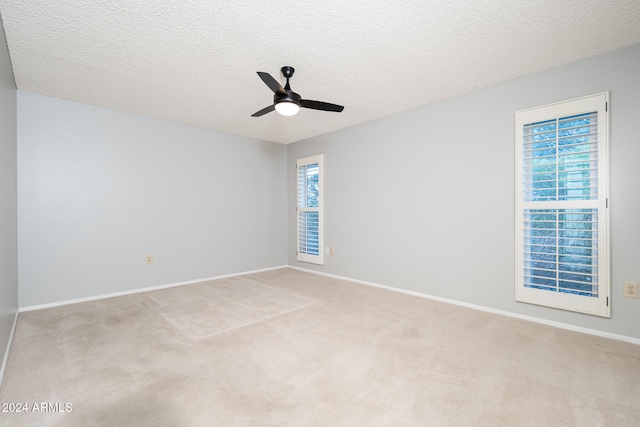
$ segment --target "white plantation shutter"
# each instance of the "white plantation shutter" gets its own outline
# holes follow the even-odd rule
[[[516,256],[517,269],[516,300],[609,317],[608,242],[607,170],[608,158],[608,94],[598,94],[593,96],[523,111],[516,112],[516,223],[517,229]]]
[[[323,248],[322,212],[323,196],[322,155],[316,155],[297,160],[297,203],[296,207],[297,223],[297,260],[318,264],[323,264]]]
[[[598,217],[597,210],[587,209],[555,209],[528,210],[524,211],[524,248],[524,285],[533,288],[592,297],[598,297]]]
[[[592,112],[572,116],[523,125],[523,201],[588,200],[597,200],[598,180],[598,112]]]

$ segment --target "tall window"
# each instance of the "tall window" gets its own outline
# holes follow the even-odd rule
[[[323,169],[322,165],[323,154],[297,159],[297,260],[322,265],[324,261],[323,252],[323,214],[322,210],[324,201],[323,196]]]
[[[608,181],[608,93],[588,97],[516,112],[516,300],[536,304],[607,317],[610,316],[609,295]]]

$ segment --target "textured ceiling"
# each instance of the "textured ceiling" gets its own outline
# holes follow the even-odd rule
[[[0,0],[0,6],[18,89],[280,143],[293,142],[371,120],[483,87],[630,45],[640,43],[640,0],[406,0],[402,1],[374,0],[257,1],[223,0],[212,2],[193,0],[138,1],[32,0],[28,1]],[[304,109],[294,117],[284,117],[274,112],[256,119],[249,115],[272,103],[272,93],[255,73],[263,70],[284,83],[279,68],[289,64],[297,69],[290,86],[304,98],[345,105],[344,113],[333,113]]]

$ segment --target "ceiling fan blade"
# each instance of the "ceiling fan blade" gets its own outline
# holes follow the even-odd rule
[[[275,110],[275,105],[271,105],[265,108],[264,108],[253,114],[252,113],[252,117],[259,117],[270,112]]]
[[[288,95],[286,91],[270,74],[263,72],[256,72],[259,76],[270,89],[275,93],[283,96]]]
[[[339,105],[323,102],[311,100],[304,100],[304,99],[300,102],[302,107],[313,109],[326,111],[341,112],[343,111],[344,107]]]

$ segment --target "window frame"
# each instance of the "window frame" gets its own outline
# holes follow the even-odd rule
[[[515,112],[515,242],[516,264],[515,297],[516,301],[610,318],[610,235],[608,198],[609,196],[609,92],[592,95]],[[530,124],[574,116],[595,111],[598,117],[597,182],[597,198],[578,202],[565,200],[545,201],[524,201],[524,152],[523,147],[524,127]],[[525,244],[524,215],[525,211],[534,209],[594,209],[597,213],[597,249],[598,297],[589,297],[568,293],[556,292],[525,286],[524,281],[525,259]],[[556,226],[555,230],[562,230]]]
[[[297,261],[320,265],[324,265],[324,169],[323,164],[324,158],[323,154],[319,154],[296,159],[296,253]],[[300,182],[299,167],[306,167],[314,164],[318,164],[318,207],[314,207],[302,206],[299,191]],[[300,253],[301,243],[301,227],[300,212],[318,212],[318,254]]]

